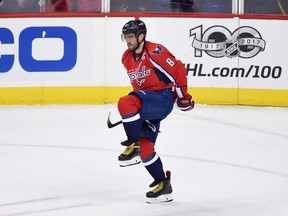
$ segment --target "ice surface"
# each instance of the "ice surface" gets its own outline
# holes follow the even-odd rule
[[[117,158],[123,149],[119,143],[126,139],[121,125],[108,130],[106,123],[108,113],[112,111],[111,120],[115,122],[120,120],[115,104],[108,105],[42,106],[0,106],[0,216],[16,216],[20,215],[45,216],[179,216],[288,216],[288,108],[279,108],[228,106],[209,106],[199,105],[193,110],[186,113],[176,110],[162,122],[161,133],[156,144],[156,150],[161,157],[165,168],[171,170],[174,201],[170,203],[149,205],[145,203],[145,193],[149,190],[148,185],[153,181],[142,164],[130,167],[119,168]]]

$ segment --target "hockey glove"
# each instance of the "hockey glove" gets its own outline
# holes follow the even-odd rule
[[[176,104],[177,108],[178,108],[182,111],[188,111],[193,109],[194,107],[194,100],[193,102],[192,97],[191,95],[187,93],[183,98],[177,98],[176,100]]]

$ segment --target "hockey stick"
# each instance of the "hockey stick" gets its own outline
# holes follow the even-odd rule
[[[111,112],[110,111],[107,119],[107,124],[108,128],[112,128],[117,126],[123,123],[122,120],[118,121],[119,122],[113,123],[111,122],[110,119]],[[146,120],[146,122],[152,131],[154,132],[158,131],[157,132],[161,133],[161,131],[156,129],[156,128],[150,121]]]
[[[110,111],[107,119],[107,124],[108,128],[112,128],[118,125],[122,124],[122,120],[118,121],[119,122],[113,123],[111,122],[110,119],[111,112]]]

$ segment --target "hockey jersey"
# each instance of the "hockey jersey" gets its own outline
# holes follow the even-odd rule
[[[139,55],[129,49],[125,51],[122,57],[122,63],[126,69],[132,86],[134,90],[158,90],[175,87],[176,97],[181,98],[185,96],[187,92],[187,84],[186,69],[181,61],[176,59],[170,52],[167,48],[160,44],[145,41],[142,53]]]

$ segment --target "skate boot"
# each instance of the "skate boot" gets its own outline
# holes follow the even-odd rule
[[[172,192],[173,192],[170,180],[171,174],[171,172],[170,171],[166,171],[166,177],[163,181],[159,182],[154,181],[152,184],[150,184],[151,187],[156,186],[156,188],[146,193],[146,202],[150,204],[153,203],[169,202],[173,201]]]
[[[135,141],[126,140],[121,143],[121,145],[126,146],[125,150],[119,155],[118,159],[120,167],[124,167],[133,165],[138,164],[141,162],[140,155],[140,148],[139,143],[138,141],[134,142]]]

